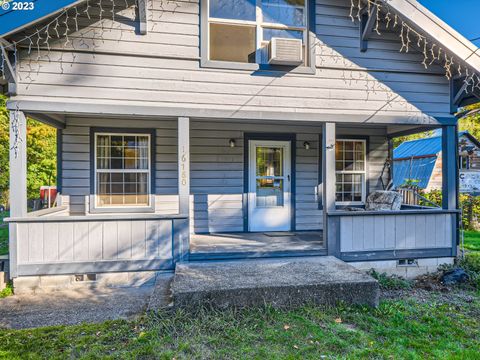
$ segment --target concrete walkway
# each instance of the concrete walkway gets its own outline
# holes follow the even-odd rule
[[[31,295],[15,295],[0,300],[0,328],[22,329],[56,325],[73,325],[83,323],[96,323],[108,320],[123,319],[130,319],[142,314],[148,309],[153,310],[168,306],[170,302],[170,284],[173,274],[158,275],[156,285],[125,288],[84,288]]]

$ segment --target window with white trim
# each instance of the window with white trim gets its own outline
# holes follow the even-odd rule
[[[150,193],[151,161],[150,156],[151,138],[151,134],[95,133],[95,203],[96,207],[145,207],[150,206]]]
[[[214,61],[268,64],[268,44],[272,37],[302,39],[304,58],[304,65],[308,65],[308,58],[307,54],[308,48],[308,15],[307,0],[208,0],[208,5],[208,59]]]
[[[351,205],[364,203],[366,194],[366,140],[336,140],[336,147],[336,202],[339,204]]]

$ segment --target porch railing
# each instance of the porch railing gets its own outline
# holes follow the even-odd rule
[[[6,219],[9,224],[12,236],[10,242],[10,267],[12,277],[34,275],[63,274],[77,274],[111,272],[171,270],[176,262],[188,256],[188,241],[189,233],[187,217],[179,215],[168,216],[149,214],[70,216],[61,215],[62,208],[47,209],[57,213],[31,214],[27,217]]]
[[[335,244],[337,249],[331,249],[336,255],[345,260],[355,261],[429,257],[443,257],[455,255],[456,245],[458,211],[454,210],[430,209],[417,209],[415,210],[387,211],[380,212],[376,211],[350,212],[346,211],[336,211],[328,214],[329,230],[328,245]]]

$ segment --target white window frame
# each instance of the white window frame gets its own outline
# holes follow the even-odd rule
[[[303,67],[308,67],[313,65],[308,63],[311,61],[309,54],[309,5],[309,0],[305,0],[304,11],[304,27],[299,27],[273,23],[263,22],[262,0],[256,0],[256,21],[248,20],[229,19],[210,17],[210,0],[205,0],[207,4],[207,12],[206,16],[208,39],[210,39],[210,23],[256,27],[256,46],[255,63],[260,65],[261,57],[259,50],[269,42],[263,40],[263,28],[269,28],[279,30],[286,30],[303,31],[304,61]],[[244,64],[253,64],[251,63],[244,63],[215,60],[210,59],[210,41],[206,43],[207,49],[207,57],[208,61],[223,63]]]
[[[145,133],[113,132],[96,132],[93,134],[94,140],[93,178],[94,186],[94,193],[91,200],[93,203],[93,209],[98,210],[106,210],[110,211],[114,210],[127,212],[131,212],[137,210],[143,211],[154,210],[153,208],[154,202],[152,198],[152,182],[151,178],[152,174],[152,137],[150,133]],[[97,169],[97,141],[98,137],[103,135],[106,136],[144,136],[148,138],[148,169]],[[147,173],[147,182],[148,190],[147,197],[148,201],[147,205],[99,205],[97,197],[98,193],[97,184],[97,173]]]
[[[360,201],[349,201],[351,202],[343,201],[336,201],[336,204],[342,206],[347,205],[364,205],[366,200],[366,195],[367,173],[367,142],[365,139],[345,138],[340,138],[335,141],[352,142],[359,142],[363,143],[364,157],[364,171],[354,170],[347,170],[349,171],[341,170],[335,170],[335,175],[340,174],[350,174],[354,175],[357,174],[364,175],[364,180],[362,184],[362,196],[361,194],[362,200]],[[335,167],[336,165],[336,158],[335,160]]]

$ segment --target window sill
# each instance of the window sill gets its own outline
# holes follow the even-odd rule
[[[90,205],[89,214],[137,214],[141,213],[142,214],[150,214],[155,212],[155,209],[153,205],[149,206],[142,206],[134,207],[136,206],[128,207],[99,207]]]
[[[203,60],[202,58],[201,63],[201,67],[206,68],[224,69],[233,70],[258,71],[265,71],[285,73],[316,75],[316,66],[301,66],[297,67],[279,66],[275,66],[266,64],[248,63],[244,63],[221,61]]]

